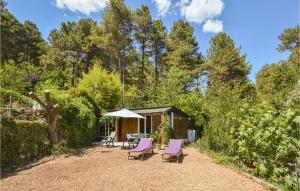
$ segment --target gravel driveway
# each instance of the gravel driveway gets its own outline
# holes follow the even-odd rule
[[[216,164],[207,156],[199,152],[194,148],[187,148],[183,150],[184,156],[182,163],[162,163],[160,154],[156,154],[146,157],[145,161],[135,160],[128,160],[126,151],[119,148],[102,148],[97,147],[86,150],[81,156],[61,157],[20,172],[13,176],[8,177],[1,180],[1,191],[16,190],[102,190],[100,191],[143,190],[213,190],[234,191],[249,190],[258,191],[267,189],[261,185],[229,168]]]

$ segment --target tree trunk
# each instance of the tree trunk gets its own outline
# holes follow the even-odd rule
[[[73,62],[72,67],[72,73],[71,86],[73,87],[75,84],[75,62]]]
[[[33,92],[30,92],[29,94],[32,99],[36,101],[45,109],[47,113],[49,126],[51,138],[53,144],[57,144],[59,140],[58,135],[58,127],[59,127],[57,111],[58,107],[59,107],[58,104],[53,105],[50,95],[50,91],[49,90],[45,90],[44,92],[45,98],[45,103],[40,100]]]
[[[144,71],[144,67],[145,57],[144,59],[145,55],[145,40],[143,40],[142,45],[142,55],[141,70],[141,86],[143,91],[145,87],[145,80]]]
[[[159,78],[158,69],[158,52],[156,47],[155,50],[155,56],[154,54],[155,58],[155,84],[157,88],[158,82],[158,76]]]

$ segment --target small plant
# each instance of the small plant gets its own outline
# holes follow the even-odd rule
[[[68,156],[73,155],[77,154],[76,153],[76,150],[69,147],[67,145],[66,141],[61,141],[60,143],[53,145],[52,152],[52,154],[57,156],[62,155],[64,154]]]
[[[162,130],[163,128],[162,136],[161,134],[163,141],[162,139],[162,144],[167,144],[169,142],[170,136],[170,132],[171,128],[170,121],[169,117],[167,115],[163,118],[162,123]]]
[[[161,132],[159,131],[155,131],[152,136],[153,139],[155,143],[160,143],[161,137]]]
[[[153,139],[155,143],[157,151],[158,150],[162,149],[161,148],[161,139],[162,135],[161,131],[158,130],[154,132],[152,136]]]

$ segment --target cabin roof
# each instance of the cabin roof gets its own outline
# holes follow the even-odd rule
[[[163,106],[159,107],[155,107],[139,108],[134,108],[128,109],[135,112],[139,114],[157,113],[163,113],[167,112],[172,109],[172,106]]]
[[[158,106],[154,107],[150,107],[136,108],[130,108],[128,109],[138,114],[145,115],[145,114],[160,113],[165,113],[174,112],[182,116],[189,117],[188,115],[179,109],[175,107],[171,106]]]

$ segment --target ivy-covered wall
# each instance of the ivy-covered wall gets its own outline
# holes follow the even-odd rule
[[[13,118],[5,117],[1,117],[1,124],[0,128],[1,134],[1,170],[11,170],[21,165],[42,157],[50,153],[51,147],[49,138],[49,134],[48,125],[45,121],[41,120],[32,121],[18,120],[14,120]]]

